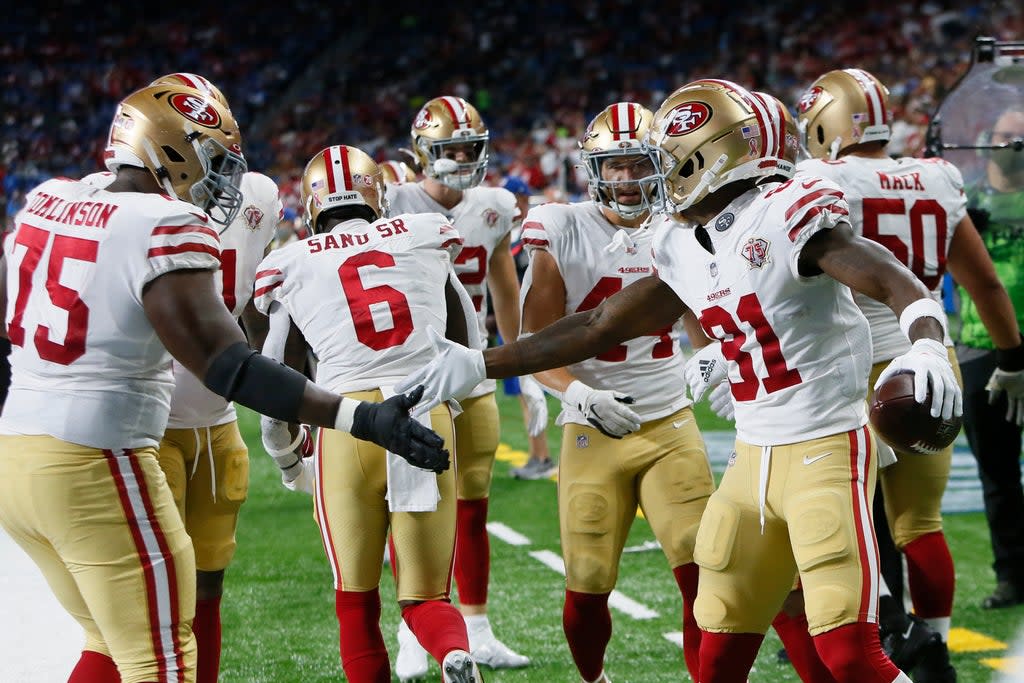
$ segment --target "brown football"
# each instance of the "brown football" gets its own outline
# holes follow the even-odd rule
[[[871,403],[869,417],[872,426],[878,435],[888,443],[898,452],[925,454],[934,454],[945,448],[954,441],[962,426],[962,417],[954,417],[948,420],[932,417],[929,411],[931,391],[923,404],[914,400],[914,376],[912,372],[904,371],[890,377],[875,391]]]

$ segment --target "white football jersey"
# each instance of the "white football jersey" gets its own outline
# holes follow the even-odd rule
[[[436,214],[406,214],[369,223],[358,219],[343,222],[328,233],[314,235],[270,253],[260,266],[256,278],[254,304],[267,315],[273,302],[281,303],[317,357],[316,383],[334,392],[349,392],[390,386],[431,360],[434,354],[427,335],[428,326],[444,334],[447,317],[445,284],[462,239],[443,216]]]
[[[172,387],[170,357],[146,316],[142,304],[143,287],[159,276],[178,269],[216,269],[219,265],[219,238],[209,218],[194,206],[160,194],[112,193],[85,183],[61,178],[47,181],[28,194],[25,208],[16,215],[14,231],[4,242],[8,304],[5,316],[11,341],[12,384],[0,421],[0,432],[12,434],[43,434],[94,448],[114,449],[156,446],[165,431]]]
[[[803,177],[783,183],[770,183],[751,190],[732,201],[705,229],[680,225],[664,217],[653,242],[655,262],[659,275],[696,315],[708,336],[721,340],[735,404],[738,439],[754,445],[774,445],[799,442],[858,428],[866,423],[867,382],[871,358],[868,324],[847,287],[825,274],[804,278],[797,270],[801,250],[813,235],[847,220],[848,207],[839,188],[826,179]],[[699,240],[704,236],[715,252],[711,253]]]
[[[612,254],[605,251],[618,229],[607,220],[596,203],[589,201],[572,204],[547,204],[531,209],[523,224],[522,237],[526,250],[546,250],[556,261],[566,288],[565,315],[593,309],[605,299],[638,280],[654,273],[651,257],[652,231],[627,230],[635,238],[632,246],[617,248]],[[593,358],[568,366],[568,370],[582,382],[598,389],[618,391],[633,397],[636,403],[630,407],[646,422],[668,415],[690,404],[686,391],[682,354],[669,326],[654,335],[638,337]],[[565,401],[557,423],[588,424],[583,413]],[[523,302],[532,284],[532,277],[528,270],[521,295]]]
[[[961,174],[955,166],[941,159],[889,158],[871,158],[847,156],[835,161],[805,160],[798,165],[798,173],[829,178],[842,188],[849,205],[851,226],[859,233],[889,250],[923,282],[937,301],[941,302],[941,281],[946,269],[947,254],[957,226],[966,214],[966,201]],[[886,304],[856,292],[854,298],[868,319],[871,330],[874,363],[890,360],[910,349],[910,343],[899,327],[897,316]],[[952,341],[947,332],[945,343],[951,347]]]
[[[445,216],[456,229],[463,240],[463,247],[455,262],[455,272],[474,303],[481,337],[487,339],[486,321],[488,313],[486,278],[489,261],[496,247],[510,232],[518,212],[515,196],[506,189],[494,187],[475,187],[464,191],[461,201],[453,208],[447,209],[432,199],[424,189],[422,182],[387,186],[387,197],[392,214],[415,213],[439,213]],[[488,378],[475,388],[468,397],[480,396],[496,391],[496,382]]]
[[[216,285],[227,307],[237,319],[251,299],[256,271],[274,234],[282,209],[277,186],[272,179],[260,173],[248,172],[242,176],[241,189],[244,204],[235,219],[225,230],[218,226],[212,226],[219,229],[221,265]],[[171,361],[175,383],[167,426],[172,429],[216,426],[234,421],[236,417],[235,405],[206,388],[203,382],[179,363]],[[105,189],[115,178],[114,173],[100,172],[84,177],[83,182]]]

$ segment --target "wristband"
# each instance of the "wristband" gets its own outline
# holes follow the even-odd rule
[[[342,432],[351,433],[353,427],[355,412],[362,401],[342,397],[335,419],[334,429]]]
[[[937,321],[943,331],[943,338],[947,334],[946,315],[941,305],[932,298],[921,298],[910,303],[902,312],[899,317],[899,326],[905,336],[910,340],[910,329],[914,322],[923,317],[932,317]]]
[[[995,352],[997,367],[1006,372],[1016,372],[1024,370],[1024,340],[1022,343],[1010,349],[996,349]]]

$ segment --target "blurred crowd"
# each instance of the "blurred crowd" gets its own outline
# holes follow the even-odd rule
[[[1024,36],[1024,8],[1015,0],[866,0],[854,6],[791,0],[770,3],[742,0],[724,6],[663,0],[639,4],[623,0],[560,0],[544,3],[435,3],[429,7],[401,1],[384,8],[316,5],[297,0],[286,7],[236,2],[190,7],[165,21],[143,16],[142,6],[97,5],[71,0],[55,11],[23,5],[8,11],[0,35],[3,72],[1,169],[3,204],[12,216],[24,191],[51,174],[78,176],[100,169],[102,147],[113,106],[122,95],[164,73],[183,71],[205,75],[225,92],[242,127],[249,166],[272,175],[282,187],[288,220],[299,220],[297,179],[305,161],[327,144],[343,142],[361,147],[381,159],[405,159],[410,122],[421,103],[439,94],[462,95],[479,109],[491,131],[491,184],[511,174],[521,177],[537,195],[570,200],[586,189],[575,166],[576,141],[587,121],[609,102],[629,99],[654,108],[677,86],[699,77],[724,77],[775,94],[791,106],[814,77],[833,68],[856,66],[869,70],[889,85],[896,122],[891,153],[919,155],[930,113],[967,67],[975,35],[1017,40]]]

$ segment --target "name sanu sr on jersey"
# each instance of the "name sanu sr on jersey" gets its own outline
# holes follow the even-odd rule
[[[256,276],[254,303],[266,315],[275,301],[285,308],[318,359],[316,383],[338,393],[391,386],[434,356],[426,331],[431,326],[443,334],[447,317],[445,286],[462,242],[458,232],[439,214],[406,214],[370,223],[363,220],[350,220],[338,225],[328,233],[317,234],[274,251],[261,263]]]

